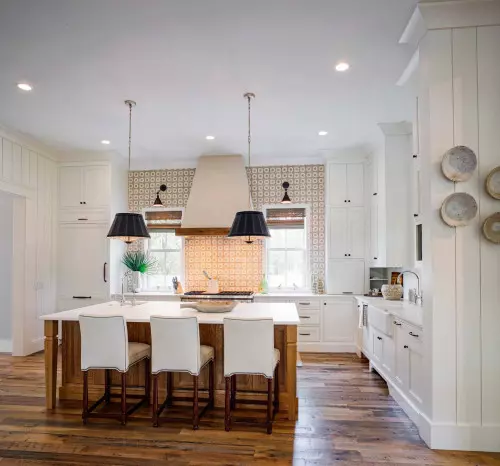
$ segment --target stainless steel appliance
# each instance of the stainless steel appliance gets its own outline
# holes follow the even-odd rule
[[[224,291],[217,293],[209,293],[201,291],[190,291],[185,293],[181,297],[181,302],[203,301],[206,300],[223,300],[240,302],[245,303],[249,303],[253,302],[254,298],[254,293],[250,291]]]

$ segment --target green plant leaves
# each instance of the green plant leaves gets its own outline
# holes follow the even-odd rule
[[[129,269],[133,271],[139,272],[143,274],[149,274],[153,273],[157,270],[158,266],[157,260],[153,258],[146,253],[142,251],[128,251],[124,254],[121,262]]]

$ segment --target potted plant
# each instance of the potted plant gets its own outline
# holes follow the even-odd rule
[[[140,292],[142,285],[142,274],[150,274],[155,272],[158,265],[157,260],[151,257],[148,253],[141,251],[128,251],[123,255],[122,262],[130,271],[132,275],[132,288],[134,292]]]

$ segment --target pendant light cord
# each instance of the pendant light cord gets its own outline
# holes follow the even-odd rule
[[[128,165],[129,173],[131,170],[131,148],[132,126],[132,109],[136,104],[136,102],[132,100],[126,100],[125,103],[129,108],[129,128],[128,149]]]
[[[251,193],[252,184],[251,161],[251,98],[255,98],[255,94],[251,93],[245,93],[244,96],[248,102],[248,166],[250,170],[249,187],[249,210],[252,210],[252,204]]]

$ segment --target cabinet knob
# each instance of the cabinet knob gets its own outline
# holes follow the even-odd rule
[[[352,200],[348,200],[348,203],[352,202],[350,201]]]
[[[420,336],[417,334],[412,333],[414,332],[409,332],[409,335],[413,337],[417,337],[416,338]]]
[[[347,254],[345,254],[343,255],[347,257]]]
[[[404,345],[404,349],[408,349],[408,345]]]
[[[373,196],[377,196],[378,193],[374,192],[376,193],[373,193]]]
[[[413,214],[414,217],[418,217],[418,214]]]
[[[414,153],[412,157],[414,158],[417,158],[417,155],[415,154]]]
[[[377,338],[378,340],[382,340],[382,337],[378,336]]]
[[[345,204],[347,201],[348,200],[344,200]]]
[[[352,254],[348,254],[349,258],[351,255]]]

